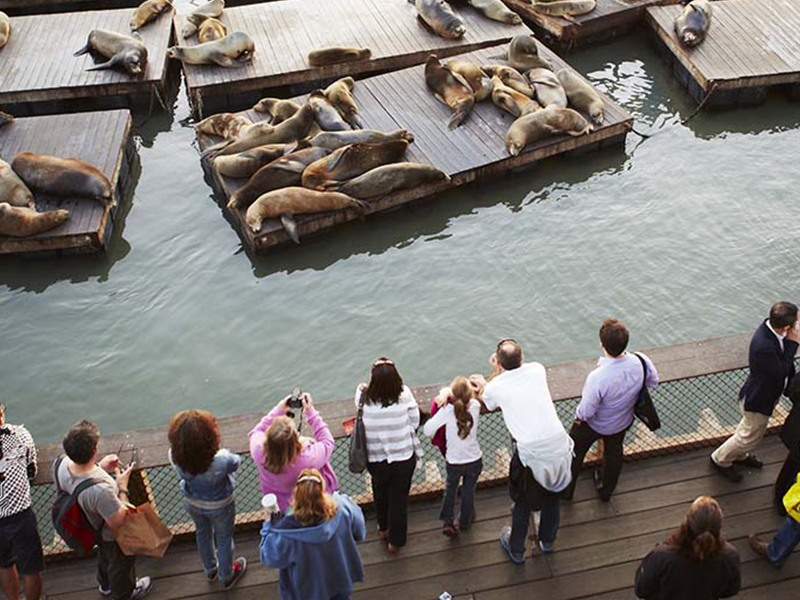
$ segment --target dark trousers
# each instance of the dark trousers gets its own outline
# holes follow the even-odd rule
[[[447,463],[446,468],[447,475],[445,493],[439,519],[446,525],[453,525],[456,497],[459,484],[463,479],[459,522],[462,528],[468,527],[474,519],[474,497],[476,485],[483,466],[482,459],[473,462],[462,464],[453,464]]]
[[[135,556],[125,556],[115,541],[101,541],[98,547],[98,571],[97,576],[100,586],[106,590],[111,589],[111,600],[129,600],[136,584],[135,565]]]
[[[800,451],[792,451],[788,455],[776,480],[774,488],[774,501],[776,506],[785,514],[785,510],[783,506],[783,498],[790,488],[797,480],[798,473],[800,473]]]
[[[542,501],[541,518],[537,535],[538,540],[545,546],[549,548],[554,544],[560,524],[560,500],[558,495],[549,494],[544,496]],[[525,540],[527,535],[532,509],[525,505],[524,501],[516,501],[512,509],[512,523],[509,543],[512,553],[524,556],[525,550]]]
[[[623,460],[623,443],[627,429],[612,435],[604,435],[597,432],[586,423],[576,420],[571,427],[570,435],[574,441],[574,456],[572,464],[572,481],[565,494],[565,498],[571,498],[577,481],[579,472],[588,451],[597,440],[602,439],[604,444],[602,475],[602,488],[598,491],[602,500],[608,501],[616,486],[621,472]]]
[[[398,547],[405,545],[407,537],[407,507],[412,477],[416,463],[416,456],[412,455],[410,459],[404,461],[389,463],[385,461],[368,463],[367,469],[371,476],[373,494],[378,526],[381,531],[388,531],[388,540],[391,545]]]

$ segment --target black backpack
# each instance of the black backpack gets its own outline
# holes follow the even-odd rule
[[[58,479],[58,472],[65,457],[61,456],[54,462],[53,475],[57,490],[57,495],[53,503],[51,511],[54,529],[71,550],[82,556],[87,555],[97,544],[100,538],[100,530],[94,528],[78,502],[79,495],[89,488],[103,481],[95,478],[88,479],[80,483],[71,494],[62,489]]]

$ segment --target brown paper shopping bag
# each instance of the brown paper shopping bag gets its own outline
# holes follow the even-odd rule
[[[156,514],[150,503],[146,503],[135,508],[127,517],[123,525],[117,532],[116,541],[122,551],[126,555],[150,556],[160,558],[164,555],[172,539],[173,535]]]

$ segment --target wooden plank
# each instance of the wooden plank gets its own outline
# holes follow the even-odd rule
[[[142,0],[0,0],[0,10],[11,16],[84,11],[91,10],[116,9],[127,7],[133,8],[140,4]]]

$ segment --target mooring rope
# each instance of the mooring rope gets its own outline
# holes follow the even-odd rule
[[[710,87],[701,101],[690,115],[680,121],[680,125],[687,125],[702,109],[712,95],[716,91],[717,85],[717,81],[712,81]],[[666,130],[662,126],[662,128],[650,133],[645,133],[638,131],[633,126],[630,130],[644,139],[648,139],[660,132]]]

